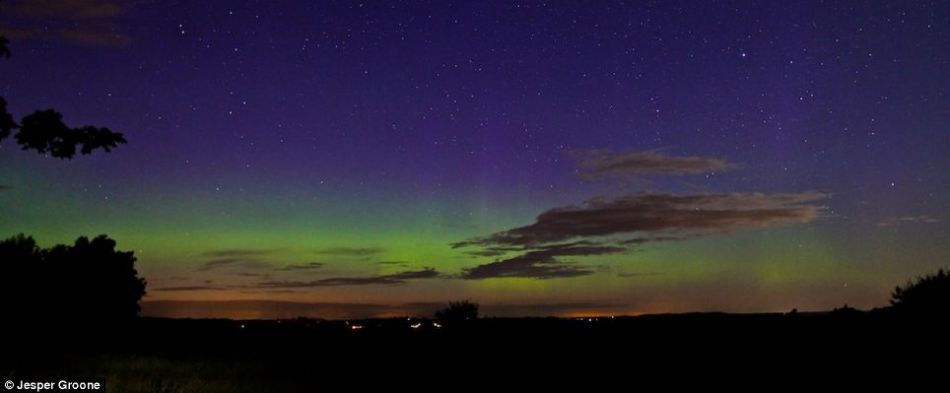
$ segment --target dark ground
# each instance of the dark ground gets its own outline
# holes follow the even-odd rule
[[[106,378],[109,392],[148,392],[315,391],[334,380],[354,387],[369,384],[416,384],[457,387],[500,380],[530,384],[572,380],[652,377],[642,370],[730,369],[734,372],[794,366],[839,369],[843,365],[868,364],[886,368],[910,361],[926,361],[926,357],[901,359],[895,355],[934,351],[938,367],[946,366],[947,323],[941,320],[902,317],[892,313],[845,310],[827,313],[765,314],[686,314],[570,319],[546,318],[488,318],[437,328],[434,320],[398,318],[354,321],[292,320],[197,320],[144,318],[122,328],[85,327],[63,321],[58,325],[4,330],[5,343],[0,361],[0,377],[94,376]]]

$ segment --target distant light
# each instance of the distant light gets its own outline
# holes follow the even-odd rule
[[[241,324],[240,327],[241,329],[245,329],[246,327],[246,325],[245,324]]]
[[[433,327],[437,328],[441,328],[442,326],[441,324],[434,322],[432,323]]]
[[[352,330],[356,330],[363,329],[363,326],[361,325],[357,325],[355,324],[350,326]]]
[[[415,323],[410,325],[410,327],[413,329],[417,329],[421,327],[422,325],[422,323]]]

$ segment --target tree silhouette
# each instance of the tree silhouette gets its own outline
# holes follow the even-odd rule
[[[914,315],[941,317],[950,316],[950,273],[940,268],[936,273],[924,275],[915,281],[910,281],[903,287],[897,286],[892,293],[891,305],[894,309]]]
[[[468,300],[462,300],[464,301],[449,302],[446,308],[436,312],[435,317],[440,320],[448,324],[465,323],[463,322],[474,320],[478,318],[478,313],[479,305]]]
[[[17,125],[12,116],[7,109],[7,104],[6,100],[0,97],[0,141],[10,135],[11,131],[17,128]]]
[[[103,234],[91,240],[81,236],[71,245],[57,245],[48,249],[40,249],[32,237],[21,234],[0,242],[0,307],[6,315],[7,324],[20,324],[43,323],[58,321],[84,322],[86,326],[127,321],[136,317],[139,311],[138,302],[145,293],[146,281],[138,276],[134,266],[135,258],[132,252],[115,251],[116,242]]]
[[[126,140],[123,135],[105,128],[86,126],[75,128],[68,127],[62,120],[62,115],[53,109],[38,110],[24,117],[19,125],[15,121],[12,115],[8,112],[6,100],[0,97],[0,143],[15,130],[20,129],[13,137],[23,150],[34,150],[41,154],[48,154],[54,157],[64,159],[70,159],[75,155],[77,146],[82,154],[87,155],[98,149],[102,149],[108,152],[119,144],[125,144]],[[11,54],[8,46],[9,40],[0,35],[0,56],[9,58]]]
[[[106,128],[99,128],[91,126],[86,126],[79,128],[71,128],[62,123],[62,115],[53,110],[37,111],[23,118],[20,130],[14,137],[24,150],[32,149],[42,154],[48,153],[54,157],[61,158],[72,158],[75,154],[77,146],[81,146],[80,153],[89,155],[94,149],[101,148],[108,152],[120,143],[127,143],[121,134],[112,132]]]
[[[8,47],[9,41],[6,37],[2,36],[0,36],[0,56],[8,58],[12,55]]]

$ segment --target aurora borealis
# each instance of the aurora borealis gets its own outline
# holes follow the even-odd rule
[[[123,250],[135,250],[138,271],[149,281],[146,302],[164,301],[161,315],[205,316],[176,301],[249,300],[246,308],[223,307],[223,315],[273,317],[308,311],[271,301],[349,305],[361,316],[416,312],[430,304],[470,298],[495,315],[631,314],[696,311],[755,312],[883,306],[895,284],[950,264],[950,154],[950,4],[936,1],[828,2],[378,2],[42,0],[0,2],[0,32],[11,40],[12,58],[2,61],[2,93],[17,118],[37,109],[56,108],[68,124],[105,126],[123,133],[129,142],[111,152],[62,160],[22,151],[8,139],[0,143],[0,235],[31,234],[42,244],[68,243],[81,235],[109,234]]]

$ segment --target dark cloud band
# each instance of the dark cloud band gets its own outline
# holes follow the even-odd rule
[[[308,281],[271,281],[263,282],[258,284],[258,288],[299,288],[316,287],[339,286],[374,285],[393,285],[404,284],[411,280],[435,278],[441,276],[434,268],[424,268],[423,270],[413,271],[407,271],[393,274],[361,277],[339,277]]]
[[[719,172],[735,169],[736,165],[722,159],[697,156],[672,156],[664,154],[661,150],[654,150],[614,153],[602,150],[575,151],[572,155],[577,164],[580,176],[585,179],[595,180],[610,177],[629,177],[652,174],[685,175]]]
[[[611,199],[593,199],[577,205],[554,208],[541,213],[533,224],[453,244],[455,248],[474,245],[487,247],[502,246],[531,246],[563,241],[575,238],[612,236],[616,235],[663,236],[684,236],[715,232],[728,232],[742,229],[767,227],[809,222],[821,216],[822,207],[810,203],[829,198],[828,194],[816,193],[784,194],[736,193],[683,195],[642,193]]]
[[[644,193],[611,199],[597,198],[578,205],[554,208],[541,213],[533,224],[453,244],[453,248],[468,247],[480,248],[474,255],[499,255],[517,249],[520,255],[465,270],[461,277],[467,279],[478,279],[498,277],[528,277],[541,279],[580,276],[594,273],[589,269],[562,261],[559,257],[601,255],[625,252],[629,248],[649,242],[679,240],[712,234],[811,222],[821,216],[823,207],[814,203],[829,198],[828,194],[818,193],[780,194],[732,193],[681,195]],[[589,239],[568,243],[558,243],[574,239]]]

